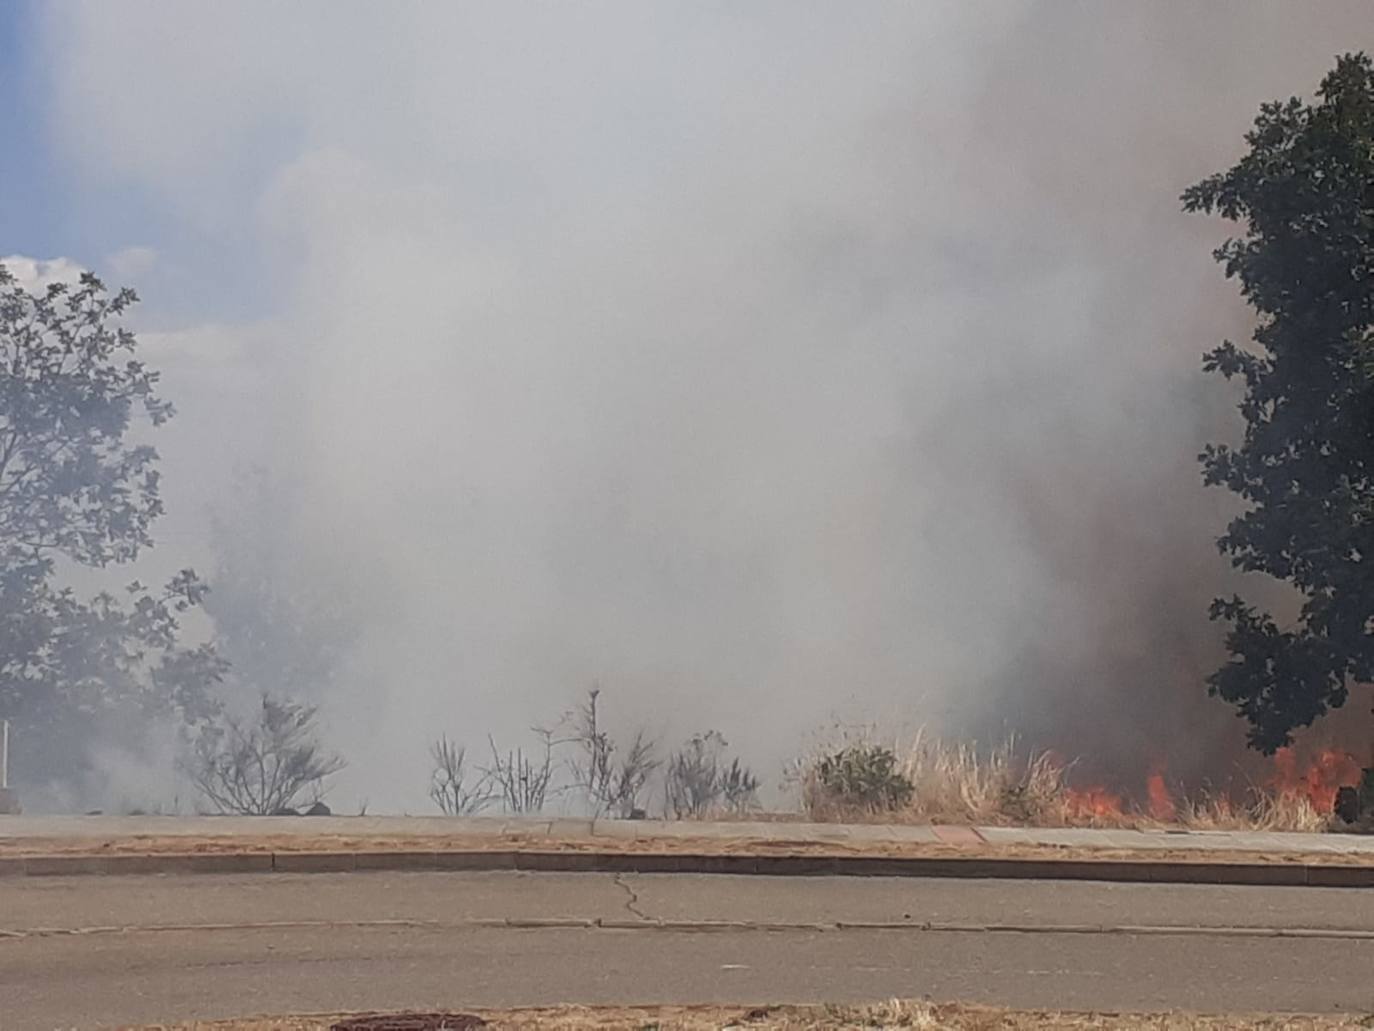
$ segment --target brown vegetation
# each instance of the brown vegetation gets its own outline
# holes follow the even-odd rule
[[[950,742],[922,733],[905,749],[888,748],[861,735],[849,734],[797,764],[803,811],[811,819],[824,822],[891,822],[930,824],[1114,827],[1138,828],[1173,824],[1200,830],[1322,831],[1328,828],[1331,819],[1299,791],[1251,787],[1242,801],[1221,793],[1149,800],[1138,805],[1100,788],[1079,788],[1072,783],[1073,769],[1046,752],[1022,754],[1011,739],[985,751],[968,742]]]
[[[586,1031],[655,1028],[664,1031],[705,1031],[712,1029],[815,1031],[819,1029],[912,1028],[930,1031],[1155,1031],[1332,1031],[1374,1027],[1374,1019],[1345,1015],[1198,1015],[1182,1013],[1089,1013],[1013,1010],[994,1007],[895,1000],[865,1007],[832,1005],[745,1007],[741,1006],[579,1007],[534,1008],[498,1011],[477,1011],[494,1030],[545,1031],[552,1028]],[[146,1026],[142,1031],[326,1031],[344,1015],[317,1015]]]

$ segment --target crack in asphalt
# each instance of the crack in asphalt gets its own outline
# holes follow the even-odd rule
[[[669,932],[899,932],[911,934],[947,933],[1069,935],[1191,936],[1234,938],[1275,938],[1374,941],[1374,930],[1319,928],[1236,927],[1227,926],[949,923],[871,922],[783,922],[711,920],[658,920],[637,909],[638,897],[628,885],[621,885],[630,897],[624,906],[635,920],[575,918],[477,918],[454,921],[410,919],[288,921],[196,924],[110,925],[70,928],[0,929],[0,943],[30,939],[170,932],[194,933],[262,930],[409,929],[434,931],[471,929],[484,930],[629,930]]]
[[[639,897],[632,887],[624,881],[624,874],[616,873],[613,878],[613,882],[619,887],[625,891],[628,896],[623,907],[630,913],[643,921],[653,921],[651,917],[638,908]]]

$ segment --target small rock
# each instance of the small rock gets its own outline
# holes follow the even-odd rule
[[[302,815],[307,816],[328,816],[332,815],[331,809],[322,801],[315,801],[309,808],[304,811]]]

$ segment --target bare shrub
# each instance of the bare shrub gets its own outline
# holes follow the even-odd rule
[[[664,780],[665,811],[678,819],[703,817],[724,812],[738,814],[757,806],[758,779],[737,757],[723,765],[723,753],[728,744],[717,730],[693,736],[684,747],[669,757]]]
[[[720,778],[720,799],[726,812],[738,814],[757,809],[759,804],[757,794],[760,781],[749,767],[743,765],[738,757],[734,757],[728,766],[723,769]]]
[[[496,801],[498,796],[492,790],[491,778],[483,772],[470,770],[467,765],[465,748],[457,745],[444,735],[430,746],[434,764],[429,792],[431,798],[445,814],[453,816],[475,815]]]
[[[655,753],[656,746],[643,729],[637,732],[627,747],[620,749],[600,724],[598,705],[600,688],[593,688],[588,691],[586,702],[573,713],[570,742],[577,747],[578,755],[570,763],[575,785],[584,792],[593,817],[613,814],[622,818],[629,818],[643,812],[639,804],[640,795],[661,764]]]
[[[542,811],[547,801],[554,772],[554,747],[561,742],[554,741],[552,732],[536,728],[535,733],[541,737],[542,756],[529,757],[519,748],[501,754],[489,734],[488,740],[492,755],[492,766],[482,771],[494,788],[493,794],[505,811],[514,814],[534,814]]]
[[[326,779],[345,767],[344,759],[323,750],[317,739],[316,707],[263,695],[256,717],[247,722],[225,716],[203,728],[184,767],[193,784],[219,812],[246,815],[270,815],[294,810],[300,804],[320,801]]]

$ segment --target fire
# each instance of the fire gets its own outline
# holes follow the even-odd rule
[[[1068,787],[1067,794],[1069,815],[1072,819],[1088,822],[1112,821],[1138,811],[1137,806],[1122,794],[1112,791],[1101,784],[1087,787]],[[1166,784],[1164,770],[1161,764],[1148,777],[1146,783],[1149,815],[1155,819],[1172,820],[1177,814],[1176,804]]]
[[[1076,819],[1105,819],[1120,816],[1123,811],[1121,796],[1099,786],[1084,788],[1067,788],[1067,795],[1070,815]]]
[[[1170,820],[1175,818],[1177,814],[1177,807],[1165,781],[1163,770],[1157,769],[1147,777],[1146,785],[1149,803],[1149,812],[1151,817],[1161,820]]]
[[[1299,768],[1297,756],[1292,748],[1282,748],[1274,755],[1273,772],[1267,785],[1279,794],[1298,794],[1306,797],[1318,812],[1328,813],[1332,809],[1337,791],[1341,786],[1358,784],[1361,776],[1361,766],[1350,754],[1333,749],[1321,749],[1305,768]]]
[[[1166,764],[1157,762],[1143,781],[1143,794],[1138,790],[1115,791],[1102,784],[1066,787],[1067,815],[1070,822],[1089,824],[1114,823],[1133,816],[1146,815],[1155,820],[1169,822],[1179,819],[1181,804],[1170,787]],[[1362,770],[1354,757],[1338,749],[1327,748],[1312,752],[1310,761],[1301,762],[1294,748],[1284,748],[1274,756],[1264,787],[1280,796],[1286,795],[1306,798],[1318,813],[1331,813],[1339,787],[1360,783]],[[1234,805],[1244,805],[1224,793],[1220,798]],[[1203,798],[1212,797],[1207,791]]]

